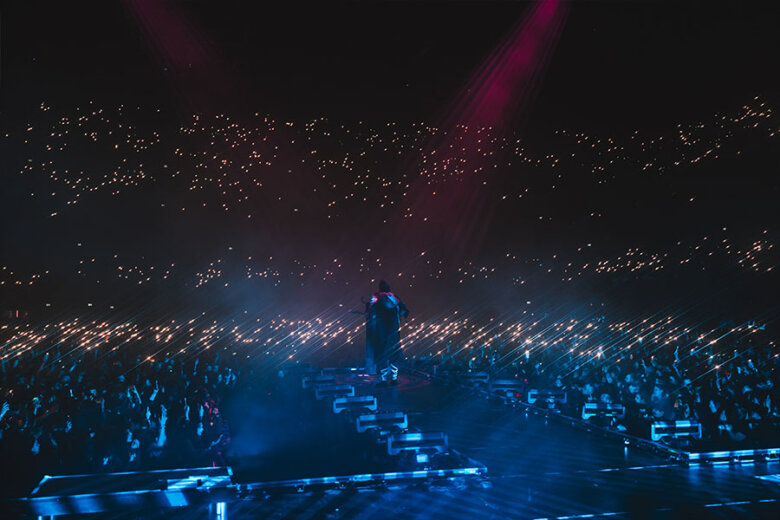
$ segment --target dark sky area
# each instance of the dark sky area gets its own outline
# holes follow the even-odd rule
[[[305,2],[170,1],[203,45],[230,99],[212,98],[213,107],[234,105],[308,117],[319,114],[343,117],[437,117],[468,76],[528,6],[529,2],[367,1],[303,3]],[[778,90],[778,10],[763,2],[574,1],[535,110],[538,115],[583,125],[632,128],[700,116],[723,104],[738,103],[751,94]],[[4,105],[47,98],[87,98],[112,93],[141,97],[171,87],[176,73],[147,38],[130,2],[31,2],[5,2],[3,17],[3,85]],[[165,93],[176,98],[175,89]]]
[[[116,305],[165,296],[234,304],[260,300],[278,302],[279,313],[304,297],[313,307],[335,301],[354,302],[384,276],[421,308],[437,308],[435,295],[450,304],[495,299],[494,307],[564,297],[576,303],[609,294],[640,304],[651,295],[659,301],[729,289],[742,290],[729,304],[770,300],[776,277],[778,122],[774,112],[780,80],[779,8],[764,2],[575,1],[568,4],[568,13],[547,65],[534,78],[533,96],[496,137],[496,153],[474,174],[461,175],[446,202],[434,202],[422,157],[437,141],[417,124],[439,125],[451,119],[453,101],[468,99],[468,80],[532,6],[531,2],[392,1],[316,2],[187,1],[51,2],[32,0],[2,2],[0,99],[2,171],[2,308],[38,309],[45,303],[83,305],[86,300]]]

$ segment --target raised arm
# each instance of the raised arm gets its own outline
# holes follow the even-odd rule
[[[410,314],[408,309],[403,302],[399,300],[399,309],[400,317],[404,318],[408,318],[409,314]]]

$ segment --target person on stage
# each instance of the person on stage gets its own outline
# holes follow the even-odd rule
[[[409,312],[404,304],[391,290],[388,282],[381,280],[378,289],[366,304],[366,367],[372,376],[379,370],[382,382],[397,383],[398,369],[395,364],[400,354],[400,335],[399,330],[401,318],[408,318]]]

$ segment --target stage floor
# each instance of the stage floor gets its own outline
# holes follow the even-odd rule
[[[333,519],[439,519],[443,520],[621,518],[780,518],[780,463],[736,466],[683,466],[663,457],[623,443],[623,439],[573,427],[568,421],[528,413],[463,389],[444,386],[416,376],[403,374],[399,386],[377,387],[374,380],[352,374],[338,376],[339,380],[356,384],[358,395],[376,395],[380,409],[406,411],[410,427],[447,433],[451,447],[488,467],[487,477],[440,481],[387,482],[384,486],[332,488],[304,487],[301,492],[281,492],[263,496],[251,493],[241,500],[228,499],[228,517],[285,520]],[[331,412],[329,401],[315,401],[310,392],[301,391],[301,377],[289,377],[260,393],[243,392],[222,407],[230,419],[234,451],[227,462],[233,469],[235,482],[244,483],[394,471],[386,459],[362,456],[361,443],[372,442],[367,434],[357,435],[352,424]],[[206,507],[181,507],[106,514],[104,518],[149,518],[182,519],[209,518]],[[65,478],[46,483],[78,485]]]
[[[397,387],[377,388],[364,381],[361,394],[368,389],[377,396],[381,408],[402,409],[408,413],[410,426],[447,432],[451,446],[486,465],[489,471],[486,479],[465,484],[401,486],[375,490],[334,490],[275,497],[263,502],[245,502],[235,506],[233,516],[276,519],[340,518],[371,519],[424,518],[454,520],[464,519],[621,517],[628,518],[777,518],[780,510],[780,482],[758,477],[780,473],[780,465],[685,467],[635,447],[625,446],[622,440],[576,429],[561,421],[551,420],[486,400],[462,389],[450,388],[406,375]],[[324,457],[322,468],[331,467]]]
[[[399,459],[387,456],[386,442],[379,444],[371,434],[357,432],[354,421],[333,413],[331,399],[315,401],[312,390],[301,389],[301,377],[291,376],[279,381],[273,390],[252,400],[243,395],[224,405],[232,429],[232,449],[226,461],[233,470],[235,482],[246,484],[353,475],[378,474],[423,469],[416,466],[404,466]],[[419,401],[431,398],[435,391],[431,383],[418,377],[402,375],[397,386],[377,386],[378,378],[353,373],[336,375],[337,383],[354,385],[356,395],[377,397],[378,411],[396,411],[419,410]],[[467,461],[454,455],[437,457],[434,469],[452,469],[468,466]],[[415,412],[415,418],[409,417],[409,426],[428,431],[437,430],[435,420],[424,423],[420,420],[420,412]]]

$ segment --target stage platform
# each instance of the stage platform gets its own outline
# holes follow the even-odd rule
[[[489,469],[486,478],[427,484],[388,485],[363,489],[336,489],[272,496],[265,500],[236,504],[235,512],[243,517],[274,520],[301,519],[400,519],[462,520],[545,519],[568,520],[592,518],[651,519],[747,518],[777,519],[780,506],[780,463],[765,463],[691,466],[671,458],[666,452],[655,452],[625,443],[622,438],[593,429],[589,431],[566,422],[487,399],[465,389],[442,386],[434,383],[413,385],[396,395],[409,414],[409,420],[425,429],[438,428],[448,433],[450,443],[464,454],[482,462]]]
[[[241,483],[241,492],[271,492],[315,486],[326,487],[350,485],[363,487],[376,484],[412,480],[469,477],[484,475],[486,471],[484,465],[462,454],[454,446],[447,446],[446,451],[432,453],[425,462],[419,462],[417,453],[389,455],[387,451],[387,441],[372,430],[359,432],[356,423],[358,416],[389,414],[395,413],[408,415],[414,401],[431,394],[432,384],[426,378],[402,373],[396,386],[381,386],[376,376],[368,376],[356,368],[299,373],[292,371],[284,376],[270,397],[253,403],[248,417],[245,401],[229,403],[227,409],[231,424],[239,422],[243,425],[235,434],[234,450],[230,457],[236,481]],[[334,412],[334,398],[326,396],[316,399],[318,389],[331,387],[352,387],[354,397],[373,398],[372,410]],[[421,431],[415,420],[405,419],[406,425],[397,431],[427,433],[441,430],[433,420],[425,423],[425,431]],[[303,378],[322,377],[327,383],[303,388]]]
[[[242,400],[226,404],[226,413],[244,417],[236,427],[236,450],[229,463],[232,469],[230,496],[214,495],[185,507],[171,507],[156,516],[147,509],[144,517],[185,519],[213,517],[216,513],[215,500],[225,505],[219,511],[230,518],[299,519],[388,519],[409,518],[455,520],[494,519],[656,518],[776,518],[780,507],[780,463],[764,463],[690,466],[663,453],[646,450],[597,429],[590,431],[521,407],[511,407],[467,389],[438,384],[418,374],[404,374],[398,387],[377,387],[374,380],[349,373],[333,374],[336,384],[353,384],[357,394],[374,395],[381,406],[406,412],[409,425],[424,431],[445,431],[458,463],[448,469],[465,471],[461,478],[450,475],[421,474],[415,478],[415,470],[388,466],[388,459],[356,456],[363,451],[352,442],[374,442],[366,434],[344,435],[355,427],[347,418],[333,413],[329,400],[296,399],[294,395],[306,395],[314,389],[292,391],[302,380],[289,373],[270,395],[252,397],[257,406],[251,408]],[[126,511],[109,513],[105,518],[131,518]],[[256,428],[265,424],[265,434]],[[248,434],[255,431],[254,444]]]

